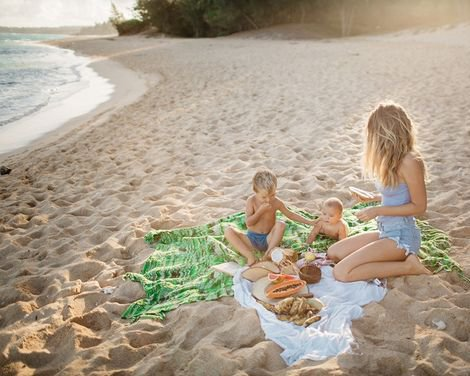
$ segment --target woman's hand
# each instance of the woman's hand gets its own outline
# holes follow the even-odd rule
[[[361,221],[366,222],[371,220],[375,218],[379,215],[377,207],[368,207],[370,208],[366,208],[359,211],[355,214],[357,218]]]

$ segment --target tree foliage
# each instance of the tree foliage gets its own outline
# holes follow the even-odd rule
[[[135,10],[142,15],[143,20],[158,28],[161,32],[176,35],[188,37],[209,37],[229,34],[234,32],[259,28],[285,22],[290,22],[290,15],[296,12],[299,4],[306,0],[138,0]]]
[[[141,19],[134,18],[132,19],[126,20],[124,16],[118,9],[114,3],[111,3],[111,16],[108,20],[117,31],[119,35],[123,35],[136,34],[141,32],[145,30],[150,24],[149,22],[145,22]]]
[[[134,10],[139,16],[143,25],[155,27],[162,33],[186,37],[210,37],[230,34],[235,32],[260,28],[283,23],[304,23],[309,22],[322,23],[344,36],[379,30],[395,30],[406,27],[421,26],[425,24],[440,24],[470,19],[470,0],[137,0]],[[111,20],[116,27],[124,21],[114,5]]]
[[[121,23],[125,21],[124,15],[118,9],[114,3],[111,3],[111,17],[109,18],[109,22],[115,27]]]

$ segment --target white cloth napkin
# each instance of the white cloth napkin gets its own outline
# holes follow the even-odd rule
[[[308,285],[309,289],[325,306],[320,312],[321,320],[305,328],[292,323],[278,320],[274,313],[267,310],[252,297],[251,292],[252,283],[240,276],[246,268],[239,270],[234,276],[233,281],[234,297],[242,306],[256,309],[263,329],[267,338],[275,342],[285,350],[280,354],[285,362],[290,365],[301,359],[322,360],[349,351],[354,340],[351,330],[351,320],[360,318],[363,311],[361,307],[371,302],[382,300],[386,293],[386,289],[375,284],[361,281],[346,283],[339,282],[335,280],[332,273],[333,269],[329,266],[322,266],[322,278],[320,282]]]

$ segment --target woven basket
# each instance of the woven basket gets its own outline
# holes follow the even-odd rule
[[[307,265],[302,267],[299,271],[299,276],[300,278],[308,283],[316,283],[320,281],[321,277],[321,269],[314,265]]]

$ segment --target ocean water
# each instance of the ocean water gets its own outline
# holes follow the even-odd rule
[[[107,100],[113,91],[113,85],[103,78],[99,76],[87,65],[91,62],[87,58],[76,55],[73,51],[46,45],[38,42],[64,37],[59,35],[20,34],[0,33],[0,154],[12,151],[25,146],[35,139],[55,129],[72,118],[90,111],[99,104]],[[81,92],[82,97],[76,97]]]

